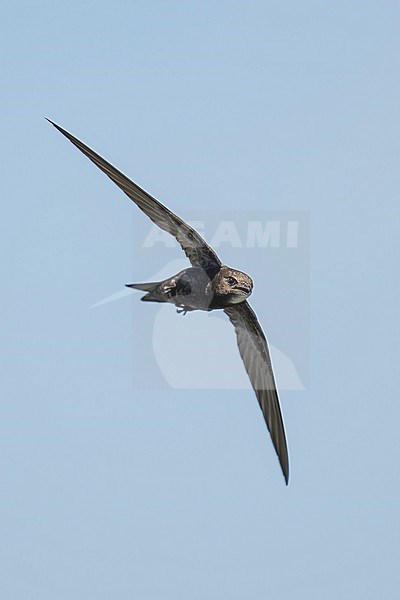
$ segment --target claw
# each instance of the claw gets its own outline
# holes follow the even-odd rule
[[[183,314],[184,317],[186,315],[188,311],[185,309],[184,308],[180,309],[177,308],[176,311],[178,314]]]

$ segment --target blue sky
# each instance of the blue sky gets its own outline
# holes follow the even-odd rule
[[[118,2],[52,3],[11,3],[2,10],[0,45],[3,58],[1,106],[2,220],[2,300],[0,438],[1,497],[0,596],[6,599],[206,599],[392,599],[398,593],[399,531],[398,353],[399,157],[399,4],[394,2]],[[307,300],[307,360],[310,378],[306,391],[281,391],[291,459],[291,483],[286,489],[255,399],[250,390],[138,389],[133,378],[135,353],[151,339],[157,309],[139,302],[137,294],[92,310],[91,305],[119,290],[127,282],[146,279],[163,266],[163,252],[141,253],[135,242],[136,231],[148,232],[146,219],[118,190],[44,120],[45,115],[71,131],[184,217],[200,208],[206,214],[305,211],[310,220],[309,257],[297,290]],[[270,288],[256,287],[252,303],[273,345],[294,337],[290,307],[297,297],[272,255],[242,255],[249,272],[263,274],[268,263]],[[153,358],[148,355],[149,377],[159,378]],[[237,256],[227,246],[223,257],[229,265]],[[171,323],[180,318],[170,309]]]

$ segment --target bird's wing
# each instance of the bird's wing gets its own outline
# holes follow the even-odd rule
[[[124,192],[156,225],[176,238],[193,266],[202,268],[209,274],[214,274],[222,264],[218,257],[197,232],[186,223],[140,187],[100,156],[68,132],[47,118],[50,123],[78,148]]]
[[[255,314],[247,301],[246,301],[224,309],[235,329],[239,351],[262,411],[287,484],[289,476],[289,466],[287,446],[284,427],[268,346],[267,341]]]

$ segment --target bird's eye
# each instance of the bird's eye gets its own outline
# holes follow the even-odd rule
[[[228,284],[232,286],[237,284],[238,283],[236,279],[235,278],[230,276],[230,277],[227,278]]]

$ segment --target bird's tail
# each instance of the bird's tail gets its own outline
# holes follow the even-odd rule
[[[162,282],[151,282],[147,283],[138,283],[126,284],[126,287],[133,288],[131,289],[136,289],[149,292],[143,296],[140,300],[146,301],[161,302],[165,302],[166,300],[158,290],[159,287]]]

